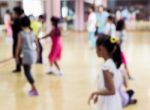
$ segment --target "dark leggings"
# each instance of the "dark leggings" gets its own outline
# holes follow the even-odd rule
[[[31,65],[25,64],[22,66],[24,67],[24,71],[26,78],[31,85],[34,83],[34,80],[31,74]]]

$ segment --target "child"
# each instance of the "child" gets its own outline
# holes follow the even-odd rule
[[[125,22],[124,18],[121,18],[121,19],[117,21],[116,26],[117,33],[116,31],[116,33],[120,40],[120,44],[123,51],[124,49],[123,50],[124,44],[123,46],[125,39],[125,31],[126,25],[125,27]]]
[[[39,39],[40,33],[41,29],[42,31],[44,20],[44,16],[42,15],[41,14],[38,18],[38,20],[33,20],[35,19],[31,20],[31,27],[33,31],[37,38],[37,42],[39,47],[39,51],[37,51],[38,56],[37,61],[37,63],[42,64],[43,62],[42,56],[43,48],[41,43]]]
[[[90,98],[89,101],[89,103],[92,99],[94,102],[95,103],[97,103],[98,110],[123,110],[122,108],[120,95],[119,94],[119,87],[121,84],[121,80],[119,75],[121,75],[120,71],[118,69],[121,65],[121,51],[119,45],[115,42],[112,41],[110,36],[104,35],[103,33],[103,35],[98,37],[96,44],[96,49],[97,55],[105,60],[105,62],[101,68],[100,73],[98,77],[98,89],[97,91],[92,93]]]
[[[4,24],[6,31],[7,36],[6,39],[8,42],[8,43],[12,43],[12,26],[11,28],[12,24],[12,18],[10,10],[7,10],[5,15],[4,16]]]
[[[21,26],[22,30],[19,34],[18,39],[17,52],[16,57],[18,62],[20,54],[20,50],[22,50],[23,58],[23,62],[24,72],[26,77],[28,81],[31,85],[31,90],[29,91],[29,95],[32,96],[37,96],[38,94],[38,92],[34,84],[34,80],[31,74],[31,68],[32,64],[36,62],[36,50],[34,44],[35,40],[35,36],[31,30],[30,25],[30,21],[28,17],[23,17],[21,20]]]
[[[107,24],[106,22],[105,32],[103,32],[107,35],[109,35],[113,37],[116,37],[116,27],[113,21],[114,21],[114,18],[110,15],[109,17],[108,15]]]
[[[55,73],[54,72],[52,68],[52,67],[54,64],[59,71],[57,74],[58,75],[63,75],[63,72],[61,70],[59,65],[57,61],[61,58],[62,48],[62,42],[61,35],[61,31],[58,26],[59,22],[59,18],[53,16],[51,19],[51,21],[53,28],[52,26],[52,31],[48,34],[42,38],[42,39],[46,38],[50,36],[52,41],[52,48],[50,53],[49,54],[48,59],[49,57],[50,66],[51,66],[49,70],[50,75],[51,73]]]

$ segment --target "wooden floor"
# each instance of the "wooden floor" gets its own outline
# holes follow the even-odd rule
[[[48,62],[47,58],[49,50],[50,45],[49,41],[46,41],[46,45],[44,45],[44,51],[43,55],[44,59],[44,65],[37,65],[33,66],[33,72],[37,87],[39,91],[40,95],[37,97],[28,97],[27,93],[30,87],[26,81],[24,77],[23,73],[17,75],[10,72],[14,69],[14,62],[11,58],[11,45],[6,43],[3,37],[0,37],[0,110],[92,110],[92,106],[87,105],[87,101],[91,92],[95,90],[96,86],[95,82],[96,76],[99,70],[100,65],[102,62],[102,60],[97,58],[96,53],[95,55],[95,50],[90,50],[87,42],[87,38],[85,33],[65,32],[63,34],[63,56],[61,62],[61,66],[64,72],[65,73],[63,77],[59,77],[47,75],[46,73],[48,69]],[[150,33],[146,32],[129,32],[128,35],[125,51],[126,51],[126,55],[128,59],[129,67],[131,73],[135,80],[131,81],[129,88],[135,89],[136,93],[135,97],[138,99],[138,104],[127,108],[124,110],[150,110],[150,49]]]

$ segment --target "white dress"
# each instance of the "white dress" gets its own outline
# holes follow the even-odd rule
[[[111,72],[112,72],[113,76],[113,79],[115,87],[115,95],[107,96],[99,96],[98,102],[97,105],[97,110],[123,110],[121,102],[121,99],[119,93],[119,88],[121,84],[121,80],[122,80],[120,75],[121,75],[117,69],[115,64],[114,63],[112,59],[108,59],[103,65],[101,68],[100,72],[98,76],[98,82],[96,83],[98,83],[97,87],[98,85],[98,90],[101,91],[106,89],[105,86],[104,81],[103,70],[107,70]]]

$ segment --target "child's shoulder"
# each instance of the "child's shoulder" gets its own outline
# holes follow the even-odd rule
[[[105,61],[104,66],[108,66],[113,64],[114,63],[112,59],[109,59]]]
[[[61,32],[60,28],[53,28],[51,32],[52,35],[57,36],[61,36]]]
[[[51,32],[57,32],[62,30],[58,27],[59,28],[52,28]]]
[[[114,70],[115,65],[114,61],[111,59],[109,59],[103,64],[102,69],[103,70],[107,70],[111,72],[112,72],[113,68]]]

